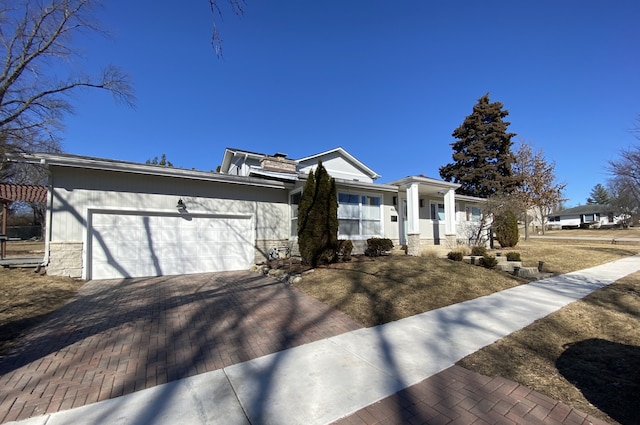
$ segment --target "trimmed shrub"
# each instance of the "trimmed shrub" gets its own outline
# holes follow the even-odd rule
[[[393,244],[391,240],[387,238],[371,238],[367,240],[367,248],[365,252],[365,255],[373,257],[379,256],[393,249]]]
[[[474,256],[483,256],[487,254],[487,249],[483,246],[473,246],[471,249],[471,255]]]
[[[521,261],[521,256],[519,252],[511,251],[513,252],[508,252],[506,255],[507,260],[510,261]]]
[[[350,261],[351,259],[351,255],[353,248],[353,244],[351,240],[338,240],[338,248],[337,248],[339,256],[341,257],[343,261]]]
[[[334,262],[337,256],[337,237],[338,229],[337,206],[337,191],[335,181],[329,175],[319,160],[315,173],[310,173],[305,184],[298,207],[298,246],[303,263],[315,267],[320,264],[326,264]]]
[[[459,251],[451,251],[447,254],[447,258],[450,260],[455,261],[462,261],[463,259],[463,253]]]
[[[514,247],[517,245],[519,239],[519,235],[517,219],[513,211],[510,210],[496,217],[494,224],[494,229],[497,240],[503,248]]]
[[[495,257],[491,255],[485,254],[480,260],[480,265],[484,266],[483,267],[491,269],[497,266],[497,261]]]

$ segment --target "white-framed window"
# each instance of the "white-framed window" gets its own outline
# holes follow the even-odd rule
[[[466,212],[466,220],[469,221],[473,222],[477,222],[481,221],[481,210],[479,207],[471,206],[467,206],[465,210]]]
[[[444,205],[443,203],[431,203],[430,206],[430,219],[435,220],[445,220],[445,216]]]
[[[290,236],[293,237],[297,237],[298,219],[298,211],[300,200],[303,192],[299,191],[290,195],[290,215],[291,219]]]
[[[382,214],[381,197],[354,193],[338,192],[338,219],[339,223],[338,236],[342,238],[357,238],[382,237]]]

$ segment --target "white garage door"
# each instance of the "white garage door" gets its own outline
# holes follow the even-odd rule
[[[169,275],[248,269],[254,260],[254,241],[251,217],[172,215],[152,215],[101,213],[93,213],[91,218],[90,245],[90,258],[91,265],[88,278],[99,279]]]

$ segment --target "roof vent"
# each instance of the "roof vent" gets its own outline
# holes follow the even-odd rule
[[[276,152],[273,156],[277,158],[286,158],[288,155],[286,153]]]

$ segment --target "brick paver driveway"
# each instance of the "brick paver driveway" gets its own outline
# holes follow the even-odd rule
[[[77,296],[36,328],[7,356],[0,358],[0,423],[67,409],[111,398],[208,371],[356,329],[361,327],[345,315],[294,289],[264,276],[247,272],[228,272],[222,273],[134,279],[91,281],[84,285]]]

